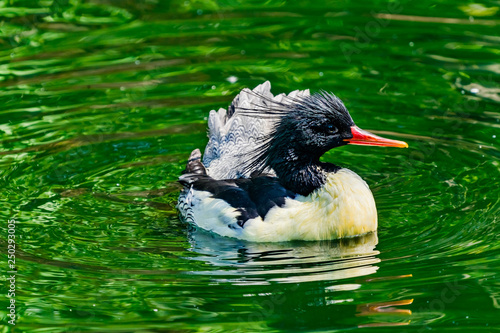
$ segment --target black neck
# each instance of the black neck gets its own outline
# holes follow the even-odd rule
[[[337,172],[341,167],[328,163],[323,163],[319,161],[296,164],[292,164],[285,162],[279,163],[273,167],[282,185],[286,188],[296,193],[306,196],[323,186],[325,184],[327,175],[330,172]]]

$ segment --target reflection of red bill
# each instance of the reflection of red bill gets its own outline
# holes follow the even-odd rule
[[[406,300],[402,300],[385,302],[381,302],[365,304],[361,304],[356,307],[359,313],[355,316],[368,316],[380,314],[394,314],[407,315],[411,315],[411,310],[405,309],[399,309],[394,307],[396,306],[409,305],[413,303],[413,299]]]

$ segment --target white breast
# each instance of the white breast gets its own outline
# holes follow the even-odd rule
[[[259,218],[248,221],[240,237],[248,240],[263,241],[314,240],[321,240],[351,237],[367,233],[377,229],[377,212],[373,196],[367,184],[355,173],[348,169],[342,169],[337,172],[329,174],[325,185],[308,196],[299,196],[294,199],[287,199],[284,206],[271,209],[266,216],[265,221]]]

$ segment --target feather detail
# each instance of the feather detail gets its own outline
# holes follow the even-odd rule
[[[276,127],[276,122],[286,113],[290,105],[303,98],[310,95],[309,90],[293,91],[288,95],[282,94],[275,96],[270,92],[271,84],[267,81],[252,90],[245,88],[236,96],[227,110],[221,108],[217,111],[211,110],[208,121],[209,133],[209,141],[204,152],[203,161],[209,175],[215,179],[246,178],[257,169],[251,166],[251,160],[255,160],[256,148],[261,146],[261,150]],[[270,167],[262,171],[275,174]]]
[[[301,170],[307,172],[313,171],[307,164],[319,164],[319,158],[329,147],[324,143],[315,148],[313,143],[307,146],[318,153],[316,157],[308,148],[308,154],[304,154],[304,149],[300,147],[311,138],[318,137],[318,132],[324,131],[320,128],[338,119],[349,126],[354,124],[342,101],[333,94],[325,91],[312,95],[308,91],[301,91],[295,90],[287,96],[280,97],[280,102],[260,95],[260,105],[251,105],[248,109],[244,103],[238,110],[238,115],[267,120],[269,125],[268,131],[260,137],[260,144],[254,146],[253,150],[239,156],[242,174],[246,175],[255,172],[259,173],[272,171],[285,182],[284,174],[292,170],[299,176],[300,170],[293,170],[299,164]],[[303,187],[295,178],[293,182],[306,192],[311,190]],[[339,129],[350,134],[350,127]],[[305,128],[313,128],[304,137]],[[336,145],[343,145],[341,141]],[[305,157],[309,156],[310,160]]]

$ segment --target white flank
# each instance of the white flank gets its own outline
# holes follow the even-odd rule
[[[239,212],[225,201],[221,199],[213,198],[211,192],[202,191],[198,191],[191,188],[182,193],[179,202],[178,207],[181,212],[184,219],[202,228],[216,233],[223,236],[233,237],[237,237],[234,229],[228,227],[236,223]]]

